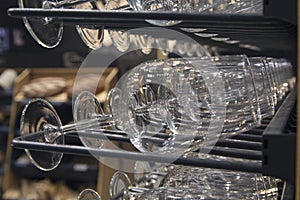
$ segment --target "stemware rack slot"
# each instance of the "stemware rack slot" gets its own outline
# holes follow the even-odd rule
[[[62,22],[66,25],[90,25],[103,26],[107,29],[117,29],[128,30],[137,34],[134,28],[156,27],[144,21],[147,19],[181,20],[182,23],[167,28],[182,32],[191,37],[202,45],[208,45],[217,46],[222,51],[229,53],[240,53],[260,55],[262,51],[266,55],[282,57],[283,55],[290,58],[295,65],[296,62],[294,57],[296,46],[295,40],[297,33],[297,26],[289,22],[282,18],[277,18],[277,14],[269,17],[262,16],[240,15],[224,15],[210,14],[208,15],[192,13],[157,12],[109,10],[86,10],[64,9],[54,9],[20,8],[10,8],[7,13],[13,17],[53,17],[58,22]],[[241,42],[234,44],[229,44],[207,38],[196,36],[192,33],[188,33],[181,30],[182,27],[187,28],[195,28],[208,29],[203,33],[217,33],[218,37],[227,38]],[[141,31],[140,34],[147,34],[154,37],[158,35],[157,30],[151,33],[147,29],[147,33]],[[168,35],[168,39],[172,39],[172,35]],[[274,40],[276,40],[276,44],[274,47]]]
[[[261,137],[261,142],[255,142],[244,140],[239,140],[230,138],[220,139],[210,153],[211,154],[262,161],[263,162],[231,161],[222,161],[222,162],[200,158],[191,158],[181,157],[177,159],[168,155],[145,153],[130,151],[110,149],[104,148],[100,149],[96,148],[89,148],[77,145],[68,145],[48,144],[36,142],[31,140],[43,136],[42,132],[35,133],[33,136],[19,136],[12,141],[12,145],[16,148],[57,152],[85,156],[95,155],[95,156],[119,158],[132,160],[149,161],[165,163],[173,162],[175,164],[223,169],[262,173],[268,175],[272,175],[292,183],[294,182],[294,175],[295,168],[292,162],[291,165],[285,161],[293,154],[289,154],[295,151],[295,133],[284,134],[290,120],[288,119],[295,109],[293,109],[296,101],[296,91],[294,88],[287,96],[279,108],[274,117],[270,120],[264,120],[270,124],[264,124],[254,130],[256,138]],[[128,143],[129,140],[122,131],[106,130],[104,133],[106,139],[111,139],[115,141]],[[280,154],[273,149],[278,148],[278,141],[281,147],[284,141],[284,146],[290,148],[280,149]],[[80,133],[80,137],[95,137],[95,134],[85,133]],[[250,131],[239,134],[239,137],[252,135]],[[276,123],[276,131],[272,132],[274,125]],[[257,135],[257,130],[260,130],[261,135]],[[77,137],[76,132],[70,137]],[[282,163],[274,167],[274,163]],[[275,138],[274,135],[280,135]]]
[[[92,11],[65,9],[38,9],[10,8],[7,13],[13,17],[52,17],[66,25],[86,25],[103,26],[107,29],[126,30],[136,34],[146,34],[142,32],[134,32],[133,28],[155,27],[144,20],[147,19],[182,20],[182,23],[168,28],[187,34],[201,44],[219,47],[219,52],[228,54],[243,53],[250,55],[262,55],[276,57],[285,57],[291,60],[294,66],[297,66],[297,1],[291,1],[283,2],[279,0],[264,0],[264,12],[263,16],[212,15],[208,15],[185,13],[171,13],[128,11]],[[293,185],[295,184],[296,134],[296,100],[297,92],[295,88],[284,100],[273,118],[263,120],[261,126],[246,132],[221,140],[217,144],[210,152],[211,154],[262,161],[260,164],[235,162],[217,162],[203,159],[181,158],[177,159],[174,164],[206,167],[262,173],[280,178]],[[52,151],[85,156],[96,155],[137,160],[168,162],[171,156],[156,155],[131,151],[124,151],[108,149],[94,149],[76,145],[55,145],[38,143],[30,140],[29,136],[13,138],[12,144],[15,148],[24,149],[32,149],[46,151]],[[201,38],[191,33],[183,32],[182,28],[200,28],[207,29],[204,33],[217,33],[219,37],[228,37],[233,40],[237,40],[241,43],[233,44],[227,44],[223,42],[214,41],[208,38]],[[126,143],[130,142],[129,138],[119,131],[109,131],[105,133],[106,139]],[[74,134],[66,137],[79,137],[75,131]],[[86,137],[90,137],[94,134],[86,133]],[[155,33],[148,33],[155,37]]]

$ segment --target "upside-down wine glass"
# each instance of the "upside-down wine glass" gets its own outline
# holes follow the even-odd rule
[[[60,42],[62,38],[63,32],[63,23],[51,17],[37,17],[33,18],[31,17],[23,17],[23,21],[26,27],[30,34],[34,39],[39,44],[44,47],[49,48],[53,48],[57,46]],[[84,9],[101,9],[101,1],[85,0],[41,0],[43,1],[35,0],[18,0],[19,6],[21,8],[32,8],[55,9],[71,8]],[[76,28],[81,38],[87,46],[93,49],[99,48],[103,39],[103,26],[96,26],[92,25],[86,26],[77,25]]]
[[[77,200],[101,200],[101,198],[99,194],[94,190],[89,188],[82,190],[79,195],[78,194]]]

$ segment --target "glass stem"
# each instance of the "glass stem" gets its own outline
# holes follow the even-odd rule
[[[68,124],[61,127],[61,130],[65,133],[72,132],[75,130],[82,130],[96,127],[99,128],[103,128],[114,125],[115,124],[113,119],[112,115],[108,114],[106,115],[97,115],[93,118],[92,119],[88,119],[82,120],[72,124]]]

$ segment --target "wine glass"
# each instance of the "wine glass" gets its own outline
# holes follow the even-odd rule
[[[120,198],[124,200],[138,199],[140,195],[144,193],[144,191],[146,191],[149,189],[140,187],[134,187],[135,183],[132,183],[127,174],[121,171],[116,171],[118,172],[115,172],[111,179],[110,184],[109,194],[111,199],[120,199]]]
[[[77,200],[101,200],[101,197],[100,196],[95,190],[91,189],[87,188],[89,189],[85,189],[81,191],[77,198]]]
[[[103,26],[99,26],[91,25],[90,26],[86,25],[85,26],[81,25],[76,25],[76,29],[83,42],[91,49],[97,49],[101,47],[102,46],[102,42],[104,38],[104,28]],[[98,10],[104,10],[105,8],[105,4],[104,6],[103,1],[95,0],[97,1],[89,1],[84,3],[78,4],[74,6],[75,9]]]
[[[141,48],[142,53],[144,53],[146,55],[150,54],[152,50],[152,47],[151,49],[153,42],[154,44],[154,38],[150,37],[152,36],[146,35],[130,35],[130,39],[131,43],[133,43],[136,48]]]
[[[73,112],[75,123],[72,124],[62,125],[59,117],[53,106],[46,100],[38,98],[30,100],[23,110],[20,121],[20,131],[23,136],[27,136],[28,139],[43,143],[56,144],[64,144],[65,142],[64,136],[67,134],[78,133],[80,139],[85,146],[95,148],[101,148],[103,141],[100,136],[103,135],[103,131],[110,131],[104,128],[113,126],[115,122],[113,120],[111,114],[104,114],[99,102],[91,92],[83,91],[78,96],[74,105],[74,112]],[[63,154],[54,152],[47,152],[25,149],[25,151],[36,167],[44,171],[50,171],[58,166],[62,158]],[[88,133],[96,136],[93,137],[86,137]]]
[[[232,14],[239,15],[243,14],[250,15],[248,14],[255,15],[262,15],[263,2],[260,0],[225,0],[211,0],[193,1],[189,1],[180,2],[172,0],[171,1],[161,0],[129,0],[129,3],[132,8],[137,11],[155,11],[159,12],[190,13],[217,14]],[[170,26],[178,24],[182,22],[181,20],[145,20],[148,22],[155,25],[160,26]]]
[[[114,45],[120,52],[125,52],[130,46],[130,36],[129,32],[122,30],[109,30],[109,35],[110,35]],[[108,10],[116,10],[125,9],[128,4],[126,0],[108,0],[105,6],[105,9]]]
[[[268,75],[267,77],[267,72],[265,60],[261,57],[248,57],[253,74],[253,78],[257,94],[259,107],[261,115],[261,118],[265,118],[274,115],[275,111],[275,105],[271,90],[271,85]]]
[[[118,171],[114,173],[110,181],[109,188],[109,193],[110,197],[113,197],[119,194],[121,194],[131,185],[131,181],[126,173],[125,173],[121,171]]]
[[[74,105],[74,117],[75,123],[62,126],[61,122],[57,113],[52,105],[48,101],[41,99],[32,99],[24,108],[22,112],[20,128],[21,134],[30,138],[38,142],[53,144],[64,144],[65,140],[64,135],[77,132],[83,144],[88,147],[97,148],[101,148],[103,142],[101,138],[101,133],[103,136],[103,128],[110,127],[119,123],[117,117],[115,121],[111,114],[104,114],[102,109],[96,97],[90,92],[85,91],[78,95]],[[50,152],[45,152],[34,150],[24,149],[35,166],[44,171],[49,171],[57,167],[61,160],[63,155],[62,153]],[[118,96],[120,92],[115,89],[110,91],[108,97],[114,109],[119,102]],[[150,111],[141,108],[141,109],[135,111],[141,115],[145,112],[147,113]],[[86,133],[92,134],[95,136],[91,138],[86,138]],[[148,92],[147,97],[152,100],[152,94]],[[141,101],[140,99],[136,99],[137,101]],[[121,125],[116,127],[123,127]]]
[[[173,165],[173,167],[169,169],[168,173],[164,178],[159,188],[155,188],[147,192],[141,196],[141,199],[156,199],[160,197],[159,199],[168,199],[173,197],[179,199],[273,199],[277,199],[278,195],[277,181],[276,178],[264,176],[261,174],[220,169]],[[225,162],[229,160],[233,160],[244,163],[247,162],[253,163],[254,162],[261,162],[250,160],[233,158],[207,154],[201,154],[193,152],[185,155],[187,157],[203,158],[211,160],[215,160],[221,162]]]
[[[136,187],[149,188],[149,189],[158,188],[161,184],[161,182],[166,175],[169,169],[173,165],[166,165],[159,163],[155,163],[143,161],[136,161],[134,167],[134,182]]]
[[[191,119],[194,111],[189,102],[193,102],[197,97],[192,89],[187,77],[178,69],[174,68],[167,62],[163,60],[159,61],[156,60],[144,63],[136,67],[128,73],[123,82],[119,82],[116,87],[122,92],[119,104],[112,113],[119,121],[124,130],[129,136],[133,145],[141,151],[146,152],[168,153],[183,152],[183,149],[188,149],[199,130],[196,129],[203,121],[197,122]],[[156,96],[150,101],[137,101],[136,95],[141,96],[139,91],[142,88],[146,91],[153,91],[151,96]],[[136,111],[145,109],[151,111],[146,115],[141,115]],[[199,134],[198,140],[200,141],[202,136]],[[153,137],[159,137],[154,141]]]
[[[38,17],[34,18],[30,17],[23,17],[23,21],[26,27],[30,34],[34,39],[39,44],[44,47],[49,48],[53,48],[57,46],[60,42],[62,38],[63,32],[63,23],[58,21],[54,18],[50,17]],[[101,9],[101,1],[85,0],[44,0],[40,1],[36,0],[18,0],[19,8],[41,8],[45,9],[62,8],[92,9]],[[76,28],[81,38],[86,45],[90,48],[95,49],[100,47],[103,39],[103,26],[85,26],[77,25]]]
[[[60,42],[62,38],[63,32],[63,23],[59,22],[54,22],[56,21],[52,18],[47,17],[37,18],[31,18],[23,17],[23,21],[26,27],[30,34],[34,39],[39,44],[44,47],[49,48],[53,48],[57,46]],[[49,9],[51,8],[58,3],[56,0],[47,0],[43,1],[33,0],[18,0],[19,7],[22,8],[40,8]]]
[[[184,62],[184,59],[174,59],[173,62],[178,62],[184,65],[195,66],[202,69],[200,72],[192,71],[189,79],[193,81],[191,84],[193,88],[199,95],[198,99],[203,102],[208,97],[203,96],[206,87],[205,87],[200,84],[206,80],[215,80],[217,79],[212,77],[218,73],[221,78],[221,84],[224,85],[224,90],[226,106],[226,118],[222,132],[223,135],[230,134],[234,134],[238,132],[242,132],[252,128],[260,124],[260,109],[257,100],[257,94],[253,79],[253,73],[248,58],[244,55],[233,55],[229,56],[220,56],[196,58],[187,58]],[[213,82],[205,81],[206,86],[211,84],[210,88],[215,86]],[[223,112],[218,108],[219,112],[215,112],[215,115],[219,115]],[[205,104],[209,105],[210,101]]]

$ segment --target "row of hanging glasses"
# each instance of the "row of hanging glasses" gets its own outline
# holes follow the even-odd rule
[[[138,11],[157,11],[162,12],[166,11],[171,12],[178,13],[182,12],[187,13],[218,14],[235,14],[258,15],[262,14],[262,0],[207,0],[196,1],[186,0],[175,1],[157,0],[131,0],[128,2],[125,0],[111,0],[107,1],[93,0],[45,0],[41,1],[37,0],[19,0],[19,8],[26,8],[61,9],[94,10],[128,10],[132,9]],[[143,35],[131,37],[128,31],[116,30],[106,30],[102,25],[77,25],[76,29],[84,43],[91,49],[97,49],[101,47],[104,42],[111,39],[113,43],[119,51],[124,52],[129,48],[130,44],[139,45],[146,53],[150,51],[148,47],[153,40]],[[63,23],[60,21],[52,17],[24,17],[23,20],[26,27],[33,38],[42,46],[48,48],[55,48],[60,42],[63,35]],[[215,41],[224,42],[227,44],[235,44],[241,42],[236,40],[232,40],[228,37],[224,37],[220,36],[216,33],[207,33],[205,28],[181,28],[183,31],[193,33],[197,36],[201,37],[210,38]],[[162,26],[169,26],[178,24],[182,21],[166,20],[145,20],[152,24]]]
[[[285,59],[280,59],[260,57],[248,57],[244,55],[231,55],[227,56],[192,58],[183,58],[147,61],[135,67],[127,73],[109,93],[107,99],[107,113],[104,113],[94,94],[83,91],[76,99],[73,109],[74,124],[62,125],[60,118],[53,107],[48,101],[41,99],[33,99],[27,104],[22,112],[20,130],[22,135],[42,143],[57,144],[65,144],[64,135],[77,132],[84,146],[92,148],[101,148],[105,138],[105,133],[120,134],[127,134],[132,144],[140,151],[179,157],[191,151],[206,149],[214,146],[218,139],[226,137],[249,130],[260,125],[262,119],[273,115],[276,105],[295,84],[295,80],[291,63]],[[42,170],[51,170],[57,167],[64,154],[55,152],[44,152],[33,150],[25,150],[33,163]],[[107,127],[114,129],[108,131]]]
[[[256,173],[243,172],[209,168],[183,166],[179,165],[161,166],[152,163],[152,168],[148,162],[139,162],[138,160],[135,167],[139,166],[146,168],[144,174],[134,173],[134,182],[131,181],[127,174],[121,171],[117,171],[111,178],[109,189],[110,199],[114,200],[119,199],[128,199],[143,200],[147,199],[152,200],[157,199],[161,200],[178,199],[241,199],[248,200],[252,199],[269,200],[275,200],[279,198],[278,184],[282,180]],[[221,162],[227,161],[229,159],[239,160],[241,162],[259,162],[220,156],[205,154],[200,154],[202,158],[217,160]],[[100,196],[93,190],[87,189],[90,196],[90,200],[99,200]],[[199,153],[193,156],[199,157]],[[77,198],[82,200],[85,198]]]
[[[136,167],[142,165],[145,169],[145,173],[133,178],[136,180],[132,183],[126,174],[120,171],[116,172],[111,179],[110,186],[110,193],[111,199],[117,199],[123,197],[119,199],[274,199],[274,200],[278,198],[278,190],[277,183],[281,181],[273,177],[269,177],[256,173],[243,172],[220,169],[184,166],[178,165],[163,166],[152,164],[152,168],[148,162],[137,162]],[[207,159],[216,160],[220,162],[225,162],[229,160],[235,160],[241,162],[260,162],[257,161],[219,156],[215,155],[192,153],[189,157],[199,157]]]

